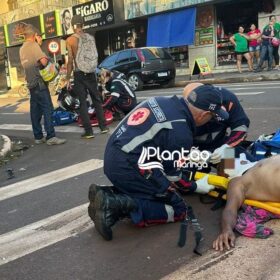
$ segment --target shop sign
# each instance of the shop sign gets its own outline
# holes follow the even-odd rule
[[[57,36],[56,18],[54,10],[53,12],[50,12],[43,15],[44,22],[44,26],[45,38],[49,38]]]
[[[189,6],[193,6],[198,4],[210,2],[213,2],[213,0],[162,0],[158,1],[140,0],[124,0],[125,18],[126,19],[130,19],[143,16],[157,13],[165,11],[170,10],[181,8]]]
[[[19,44],[23,43],[24,39],[23,31],[26,24],[30,24],[37,28],[38,30],[42,30],[40,28],[40,18],[41,17],[38,16],[34,17],[26,19],[16,22],[12,23],[7,25],[8,46],[18,45]]]
[[[71,20],[73,15],[73,11],[71,6],[60,11],[60,19],[62,30],[62,34],[65,35],[69,35],[74,33],[74,32],[73,28],[71,24]]]
[[[81,15],[84,19],[84,29],[93,28],[107,25],[115,23],[114,22],[113,0],[94,0],[83,4],[73,6],[73,15],[77,15],[75,14]]]
[[[191,75],[195,75],[204,76],[211,74],[212,76],[212,72],[207,60],[205,57],[199,57],[201,58],[196,58],[191,74]]]
[[[213,27],[209,27],[209,28],[196,29],[195,34],[195,44],[196,46],[201,45],[206,45],[213,44],[214,31]]]
[[[60,48],[59,47],[59,43],[55,41],[51,41],[50,43],[49,41],[48,48],[49,52],[53,54],[54,54],[58,53]]]

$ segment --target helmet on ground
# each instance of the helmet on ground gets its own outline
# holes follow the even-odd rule
[[[63,89],[59,95],[58,99],[58,103],[60,107],[67,111],[75,111],[80,108],[80,102],[78,98],[73,97],[70,93],[70,92],[65,89]]]

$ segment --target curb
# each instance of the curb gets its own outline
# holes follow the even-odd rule
[[[1,139],[2,137],[3,143],[3,147],[1,149],[0,154],[0,158],[5,157],[6,154],[10,151],[12,147],[12,143],[10,139],[10,138],[5,135],[0,135]]]
[[[190,83],[198,82],[212,84],[218,84],[237,83],[255,82],[266,81],[275,81],[280,80],[280,75],[278,74],[273,74],[268,77],[269,76],[262,75],[254,77],[236,77],[222,78],[196,79],[190,80],[178,81],[175,83],[175,87],[183,87],[189,84]]]

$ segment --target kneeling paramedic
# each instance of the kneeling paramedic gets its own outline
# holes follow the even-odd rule
[[[198,146],[200,150],[206,150],[213,152],[211,156],[210,163],[216,164],[220,162],[226,148],[231,147],[235,147],[236,154],[237,158],[240,153],[246,153],[247,157],[252,161],[254,160],[245,150],[242,146],[242,142],[245,140],[250,123],[249,119],[235,94],[225,88],[219,87],[215,87],[211,85],[204,85],[204,94],[209,94],[212,90],[218,91],[222,98],[222,107],[229,115],[228,119],[219,118],[213,119],[209,122],[197,128],[194,138],[194,146]],[[200,83],[191,83],[184,88],[183,96],[188,99],[191,104],[193,102],[189,96],[192,91],[204,84]],[[227,133],[229,129],[231,133]]]
[[[195,131],[195,127],[203,125],[216,116],[227,118],[228,114],[221,108],[222,100],[220,93],[213,89],[208,95],[204,94],[204,85],[192,91],[191,95],[195,101],[192,105],[185,99],[174,96],[169,98],[163,97],[155,97],[141,103],[121,122],[109,139],[106,148],[104,158],[104,172],[113,184],[112,188],[103,188],[99,186],[92,185],[89,194],[90,203],[89,208],[89,215],[94,222],[96,230],[107,240],[112,240],[112,227],[121,217],[130,216],[134,224],[141,226],[171,222],[184,219],[186,215],[186,205],[183,199],[174,190],[174,182],[179,181],[183,184],[188,180],[175,165],[173,159],[163,160],[159,157],[163,153],[185,150],[191,151],[193,143],[193,135]],[[198,193],[207,193],[215,187],[207,184],[207,176],[189,185],[189,191],[194,191]],[[147,160],[148,154],[151,148],[157,149],[159,155]],[[179,160],[178,156],[174,160]]]
[[[117,71],[111,71],[106,69],[102,69],[100,73],[100,77],[99,79],[101,84],[105,90],[106,94],[106,99],[103,105],[103,109],[107,109],[117,114],[126,115],[132,110],[136,107],[137,103],[136,95],[130,85],[125,79],[125,75]]]

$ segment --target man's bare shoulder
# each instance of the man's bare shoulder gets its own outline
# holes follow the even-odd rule
[[[72,35],[73,36],[71,36],[66,39],[66,43],[71,46],[77,46],[78,42],[78,38]]]

